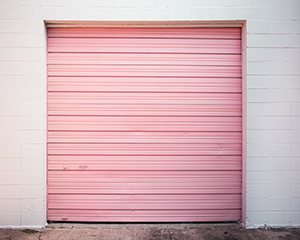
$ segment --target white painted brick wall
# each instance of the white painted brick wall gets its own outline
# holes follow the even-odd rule
[[[206,20],[247,20],[247,83],[248,93],[247,116],[248,125],[247,194],[247,223],[249,227],[261,226],[265,224],[271,226],[300,226],[300,67],[300,0],[212,0],[208,1],[186,0],[100,0],[81,1],[53,0],[49,1],[31,0],[0,0],[0,157],[0,226],[5,227],[41,227],[46,225],[46,74],[46,38],[44,20],[103,20],[133,21]]]

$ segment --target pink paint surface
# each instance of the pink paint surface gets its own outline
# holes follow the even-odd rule
[[[238,221],[242,216],[242,158],[244,153],[242,147],[243,128],[242,121],[242,76],[241,53],[241,28],[172,28],[168,29],[142,28],[50,28],[48,32],[48,150],[48,220],[53,221],[124,222],[145,222]]]

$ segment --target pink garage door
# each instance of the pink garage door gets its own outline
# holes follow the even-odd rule
[[[241,218],[241,185],[242,113],[241,78],[241,35],[240,28],[104,28],[50,28],[48,32],[48,220],[53,221],[124,222],[145,222],[236,221]]]

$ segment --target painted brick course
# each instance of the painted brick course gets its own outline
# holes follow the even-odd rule
[[[46,74],[46,37],[44,20],[96,20],[137,21],[211,20],[247,20],[247,79],[248,97],[247,112],[248,128],[247,219],[247,227],[266,226],[300,226],[300,163],[300,55],[300,13],[300,0],[241,0],[215,0],[207,1],[185,0],[149,0],[145,1],[123,0],[101,0],[80,1],[54,0],[50,1],[28,0],[1,0],[0,5],[0,173],[0,227],[41,227],[46,225]]]

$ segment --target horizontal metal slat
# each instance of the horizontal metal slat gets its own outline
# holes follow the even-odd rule
[[[191,93],[241,93],[241,78],[200,78],[170,77],[163,78],[159,77],[110,77],[50,77],[48,79],[48,91],[67,92],[79,91],[98,92],[131,92],[135,93],[148,92],[154,92],[158,93],[165,92],[178,92],[182,93],[186,92]]]
[[[160,144],[167,143],[210,143],[241,143],[241,132],[60,132],[50,131],[47,136],[48,139],[48,143],[162,143]]]
[[[68,182],[62,182],[61,185],[52,183],[53,186],[48,186],[48,194],[92,194],[104,194],[111,195],[118,194],[122,195],[141,194],[149,195],[158,194],[168,194],[172,195],[183,194],[241,194],[241,188],[242,184],[238,183],[228,183],[223,179],[218,179],[221,181],[225,181],[226,185],[221,185],[216,183],[204,184],[197,184],[189,182],[183,183],[102,183],[97,185],[95,184],[87,184],[83,185],[79,183],[73,185]]]
[[[241,201],[241,194],[215,195],[193,195],[191,194],[185,195],[130,195],[75,195],[63,194],[57,195],[51,194],[48,199],[53,202],[61,203],[65,201],[70,201],[70,203],[74,201],[90,201],[91,203],[103,201],[119,202],[122,201],[134,201],[147,202],[151,200],[159,202],[160,201],[176,202],[187,201],[193,202],[198,201],[215,201],[213,202],[222,201],[226,202],[235,201]]]
[[[231,39],[179,39],[145,39],[141,38],[137,39],[117,38],[48,38],[48,53],[57,52],[88,53],[88,52],[97,53],[172,53],[215,54],[241,54],[241,40]]]
[[[241,117],[241,111],[242,107],[241,104],[223,105],[188,105],[160,105],[120,104],[117,105],[115,104],[65,104],[61,103],[55,104],[48,103],[48,115],[58,115],[62,116],[69,115],[78,115],[101,116],[181,116],[179,117],[188,116],[221,116],[225,117],[229,116],[232,117],[234,116]]]
[[[209,132],[213,131],[218,132],[231,132],[229,131],[240,132],[242,129],[241,117],[110,117],[88,116],[48,116],[48,131],[104,131],[108,132],[115,131],[128,131],[143,132],[149,131],[164,132],[173,131],[177,132],[188,131],[192,131],[201,132],[199,131]]]
[[[174,196],[170,195],[56,195],[50,194],[48,198],[48,209],[63,209],[90,210],[88,209],[107,210],[111,209],[118,210],[128,210],[132,209],[147,210],[187,210],[192,209],[196,210],[205,209],[234,209],[241,208],[241,194],[221,195],[178,195]]]
[[[95,77],[99,76],[126,77],[134,76],[139,77],[211,77],[234,78],[241,78],[241,66],[143,66],[135,65],[137,66],[127,65],[61,65],[48,65],[48,76],[90,76]]]
[[[63,193],[68,194],[130,194],[186,194],[205,194],[236,193],[241,193],[241,171],[48,171],[48,193],[53,194]]]
[[[218,28],[216,32],[216,28],[211,28],[207,27],[203,28],[116,28],[112,27],[104,28],[72,28],[48,28],[48,38],[74,38],[78,37],[93,38],[113,38],[111,37],[120,38],[184,38],[199,38],[206,39],[220,38],[227,39],[225,38],[237,39],[241,39],[241,32],[240,28]]]
[[[77,104],[120,104],[153,104],[178,105],[215,104],[225,105],[230,104],[242,104],[242,95],[239,93],[171,93],[144,93],[134,92],[126,93],[118,92],[120,93],[110,92],[48,92],[48,104],[68,103]]]
[[[77,154],[82,155],[241,155],[241,144],[52,144],[48,143],[48,155],[75,155]]]
[[[217,210],[150,210],[106,210],[48,210],[48,220],[55,221],[68,221],[103,222],[194,222],[201,221],[212,222],[214,221],[218,222],[223,221],[236,221],[240,220],[241,213],[241,209],[221,209]]]
[[[76,176],[80,176],[87,179],[92,178],[97,178],[101,179],[103,177],[109,178],[118,177],[126,178],[127,177],[154,178],[160,176],[160,177],[167,178],[171,177],[176,178],[206,178],[241,178],[241,171],[188,171],[190,172],[184,171],[150,171],[145,169],[142,171],[85,171],[52,171],[48,173],[52,176],[56,176],[68,178],[68,177],[72,176],[76,178]]]
[[[176,210],[205,209],[234,209],[241,208],[241,203],[238,201],[227,202],[225,201],[216,202],[210,201],[189,202],[189,201],[177,203],[167,202],[160,202],[156,203],[151,201],[142,203],[138,202],[127,203],[125,202],[119,203],[121,204],[110,202],[98,202],[94,203],[84,202],[71,203],[68,201],[61,203],[53,203],[49,200],[48,205],[48,209],[70,209],[79,210],[83,209],[90,210],[88,209],[99,210],[128,210],[132,209],[147,210]]]
[[[135,65],[176,65],[183,66],[190,65],[209,66],[213,65],[214,66],[241,66],[241,55],[225,54],[141,54],[143,53],[138,54],[128,53],[124,54],[117,53],[113,54],[107,53],[48,53],[47,62],[49,64],[56,64],[68,65],[72,64],[91,65]]]
[[[48,158],[48,170],[82,170],[80,171],[89,170],[99,170],[103,171],[112,170],[118,171],[119,170],[128,171],[132,170],[137,171],[137,170],[142,171],[146,169],[149,171],[179,171],[195,171],[199,170],[204,171],[208,170],[221,171],[231,170],[234,171],[241,170],[241,156],[82,156],[50,155]]]
[[[49,172],[48,180],[50,180],[49,188],[58,188],[63,187],[74,188],[105,188],[111,187],[118,188],[126,190],[128,188],[134,187],[138,188],[142,187],[155,188],[159,188],[167,186],[174,188],[179,188],[183,186],[189,185],[191,187],[196,188],[200,187],[204,188],[208,187],[217,188],[227,188],[239,186],[241,182],[240,176],[220,177],[216,178],[215,176],[197,177],[191,177],[185,172],[186,176],[182,177],[183,176],[178,177],[172,176],[174,177],[159,176],[160,173],[157,173],[158,176],[150,177],[144,177],[128,176],[124,177],[120,176],[116,176],[117,173],[111,176],[107,176],[103,174],[103,176],[98,176],[101,174],[95,175],[94,176],[92,171],[84,171],[84,173],[91,174],[91,176],[82,176],[82,172],[78,171],[67,171],[68,175],[63,176],[67,174],[59,170],[59,175],[53,177],[53,171]],[[144,174],[147,176],[147,173]]]
[[[83,187],[94,189],[99,188],[119,188],[125,191],[129,188],[140,188],[142,187],[155,189],[155,188],[159,189],[168,186],[174,188],[180,188],[187,185],[192,188],[235,188],[240,185],[241,181],[240,176],[222,177],[216,178],[212,176],[193,178],[188,176],[184,177],[162,177],[164,176],[150,177],[148,178],[144,177],[126,176],[128,177],[105,176],[101,177],[97,176],[90,176],[85,178],[81,176],[79,171],[72,171],[72,175],[68,175],[68,177],[63,177],[62,171],[60,171],[60,175],[55,178],[56,176],[53,177],[51,173],[49,173],[48,181],[50,180],[49,188],[68,188],[72,189],[77,188],[85,188]],[[85,171],[85,173],[93,174],[90,171]]]

